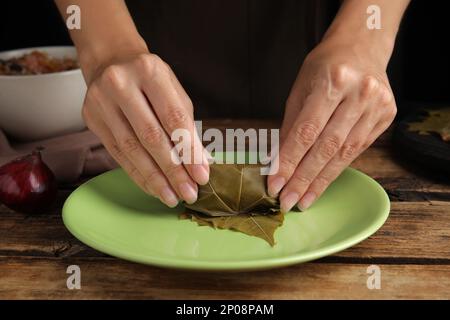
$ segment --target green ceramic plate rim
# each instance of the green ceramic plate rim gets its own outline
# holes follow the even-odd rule
[[[382,210],[377,218],[371,225],[352,236],[344,240],[311,252],[294,254],[283,257],[278,257],[240,261],[214,260],[216,261],[195,260],[191,260],[173,257],[151,257],[144,255],[131,253],[127,253],[96,241],[72,228],[65,220],[65,216],[69,209],[71,201],[76,195],[76,191],[93,181],[99,179],[104,175],[110,174],[113,171],[122,169],[116,169],[104,173],[95,177],[79,186],[67,199],[64,204],[62,212],[63,223],[70,232],[79,240],[89,246],[99,251],[115,257],[134,262],[166,268],[207,271],[246,271],[267,269],[287,266],[314,260],[339,252],[357,244],[366,239],[377,231],[385,222],[389,216],[390,208],[390,200],[385,190],[372,178],[353,168],[346,168],[354,174],[359,175],[384,195],[384,203],[381,204]],[[291,212],[287,214],[300,214],[295,212]]]

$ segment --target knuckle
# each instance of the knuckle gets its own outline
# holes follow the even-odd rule
[[[288,172],[294,171],[298,164],[296,160],[294,158],[288,157],[281,157],[280,159],[280,163],[279,168]]]
[[[159,59],[160,63],[159,64],[160,67],[166,72],[170,73],[171,69],[168,63],[167,63],[163,60],[160,58]]]
[[[139,171],[134,167],[132,167],[128,169],[128,175],[136,180],[140,180],[136,178],[140,177],[140,175]]]
[[[381,94],[381,104],[384,106],[388,106],[393,104],[394,98],[393,94],[392,93],[389,89],[385,88],[381,91],[380,96]]]
[[[146,174],[144,178],[145,184],[153,189],[153,185],[154,186],[156,181],[158,181],[160,177],[160,173],[159,170],[151,170]]]
[[[141,138],[145,145],[149,147],[152,147],[160,145],[163,137],[163,133],[161,129],[161,128],[158,127],[153,125],[147,125],[142,131],[140,135]]]
[[[174,178],[180,174],[182,170],[181,166],[171,162],[170,163],[164,170],[164,174],[172,181],[176,179]]]
[[[342,160],[347,161],[351,161],[356,155],[358,151],[361,147],[361,143],[357,142],[346,142],[348,143],[344,143],[343,147],[341,148],[340,157]]]
[[[154,54],[143,54],[138,57],[138,59],[139,69],[143,69],[144,70],[149,74],[151,78],[153,78],[158,75],[164,74],[165,75],[169,74],[170,69],[167,63],[161,59],[158,55]]]
[[[104,71],[102,75],[102,81],[109,85],[116,90],[122,91],[126,89],[126,82],[124,77],[119,66],[113,65],[107,67]]]
[[[305,146],[311,146],[312,144],[316,139],[319,133],[319,129],[317,124],[314,122],[310,121],[302,124],[295,129],[293,135],[294,133],[294,139],[297,144]]]
[[[342,89],[345,85],[347,81],[349,73],[349,67],[345,64],[340,63],[335,65],[331,67],[330,74],[331,83],[334,88],[338,89]]]
[[[365,150],[370,147],[371,143],[371,141],[367,140],[368,141],[364,141],[361,145],[360,150]]]
[[[341,145],[341,139],[336,136],[329,136],[324,139],[319,145],[319,154],[323,157],[327,159],[331,158],[336,154],[339,149]]]
[[[143,184],[144,188],[149,195],[156,197],[158,197],[158,193],[155,188],[154,184],[145,179],[143,179]]]
[[[138,150],[139,146],[139,141],[132,137],[122,140],[119,144],[119,147],[124,153],[129,154],[135,153]]]
[[[292,178],[294,186],[307,186],[311,184],[312,180],[312,179],[306,176],[298,174],[295,174]]]
[[[321,189],[325,189],[324,188],[331,184],[332,180],[330,177],[323,175],[319,175],[316,179],[315,184],[317,184]]]
[[[158,58],[156,55],[152,54],[141,54],[137,56],[136,61],[137,66],[139,70],[144,70],[150,74],[154,74],[154,70],[157,63]]]
[[[363,79],[360,94],[360,98],[361,100],[365,100],[370,98],[377,94],[377,90],[379,89],[380,85],[379,80],[372,76],[367,76]]]
[[[395,105],[391,108],[391,112],[390,116],[392,120],[396,117],[397,113],[397,107]]]
[[[124,156],[122,151],[119,146],[115,143],[111,145],[110,152],[112,156],[120,162],[122,160]]]
[[[167,112],[166,121],[167,121],[167,125],[171,132],[172,131],[181,128],[185,126],[188,119],[188,115],[187,112],[179,107],[175,106],[170,106],[166,108]]]
[[[387,120],[390,124],[395,118],[397,113],[397,109],[395,105],[392,105],[388,107],[386,111],[386,122]]]

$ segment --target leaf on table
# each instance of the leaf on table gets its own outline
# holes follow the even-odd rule
[[[426,118],[419,122],[410,123],[408,130],[413,131],[419,132],[419,134],[426,135],[431,132],[439,134],[441,136],[442,140],[447,142],[450,141],[450,108],[444,108],[435,110],[428,111],[428,115]]]
[[[283,222],[284,216],[279,209],[279,200],[275,197],[270,197],[267,192],[266,176],[260,174],[261,165],[227,164],[211,164],[210,169],[210,179],[207,185],[199,186],[198,199],[193,205],[186,204],[187,211],[180,216],[183,219],[189,219],[202,226],[209,226],[214,228],[235,230],[249,235],[259,237],[274,245],[274,232]]]
[[[284,216],[280,211],[272,214],[260,215],[256,215],[245,213],[232,216],[215,216],[213,217],[191,211],[181,213],[180,218],[183,219],[189,219],[201,226],[208,226],[217,229],[228,229],[240,232],[252,236],[258,237],[268,242],[271,246],[275,246],[274,234],[278,227],[279,227],[283,224]]]

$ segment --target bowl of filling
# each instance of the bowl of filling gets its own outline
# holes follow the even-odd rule
[[[25,141],[34,141],[81,130],[85,127],[81,114],[83,102],[86,91],[86,85],[77,61],[77,54],[74,47],[57,46],[22,49],[0,52],[0,127],[7,135],[16,140]]]

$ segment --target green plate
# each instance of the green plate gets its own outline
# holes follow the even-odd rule
[[[182,205],[174,209],[167,208],[156,199],[145,194],[130,180],[122,170],[117,169],[96,177],[81,186],[70,195],[63,208],[63,219],[66,226],[74,236],[86,244],[104,253],[131,261],[158,266],[185,269],[208,270],[253,270],[285,266],[315,259],[332,254],[352,246],[367,238],[383,225],[388,216],[390,205],[388,196],[379,184],[369,177],[353,169],[346,169],[311,208],[304,212],[291,212],[286,215],[284,224],[275,233],[276,245],[272,247],[262,239],[227,230],[217,230],[207,227],[202,227],[188,220],[179,220],[178,215],[183,209]]]

